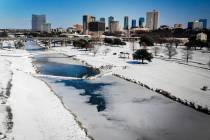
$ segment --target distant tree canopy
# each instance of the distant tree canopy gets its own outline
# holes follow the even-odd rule
[[[8,37],[8,33],[4,31],[2,32],[0,32],[0,37]]]
[[[112,36],[119,37],[122,35],[122,32],[120,31],[112,33],[110,32],[104,32],[104,35],[108,36]]]
[[[112,45],[125,45],[127,44],[120,39],[118,38],[111,39],[113,38],[105,38],[104,40],[104,44],[105,43]]]
[[[60,32],[49,32],[51,33],[45,32],[31,32],[25,35],[28,35],[26,36],[33,37],[64,37],[66,36],[62,36]]]
[[[157,30],[156,30],[148,32],[137,32],[132,36],[137,37],[145,36],[149,36],[155,40],[157,38],[174,38],[172,37],[177,38],[190,38],[191,36],[195,36],[199,33],[201,32],[206,33],[210,40],[210,30],[208,29],[199,30],[183,29],[159,29]]]
[[[203,47],[207,47],[208,48],[209,47],[209,43],[205,41],[197,40],[196,41],[196,37],[194,36],[190,38],[189,37],[189,42],[188,42],[184,45],[190,48],[194,48],[196,50],[198,46],[201,50]]]
[[[89,41],[82,39],[78,39],[80,40],[75,40],[73,43],[73,45],[74,47],[88,50],[88,49],[92,48],[92,46],[90,42],[91,41]]]
[[[147,36],[142,36],[139,42],[140,46],[154,46],[154,41],[151,37]]]
[[[147,49],[140,49],[136,51],[133,55],[133,59],[136,60],[141,60],[142,62],[142,64],[144,64],[144,60],[146,60],[150,62],[151,62],[151,61],[153,58],[152,54],[147,51]]]

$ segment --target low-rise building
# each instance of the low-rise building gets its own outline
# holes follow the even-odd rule
[[[43,31],[44,32],[49,32],[47,33],[51,32],[51,24],[50,23],[46,23],[42,25]]]
[[[121,31],[120,30],[119,21],[111,21],[110,26],[110,32],[113,33]]]
[[[77,32],[81,32],[79,33],[83,32],[83,26],[79,24],[77,24],[73,25],[73,26]]]
[[[207,41],[207,34],[203,33],[198,33],[196,37],[197,40],[206,41]]]
[[[183,25],[181,24],[174,24],[174,28],[177,29],[183,29]]]

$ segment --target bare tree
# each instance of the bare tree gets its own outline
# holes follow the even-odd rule
[[[92,53],[93,53],[95,57],[96,55],[97,54],[99,50],[99,46],[95,45],[92,49]]]
[[[0,42],[0,48],[3,49],[3,42]]]
[[[104,51],[103,49],[103,54],[106,56],[110,51],[109,47],[108,49],[107,47]]]
[[[168,43],[165,47],[164,53],[168,56],[169,60],[170,59],[177,54],[176,48],[174,47],[173,46],[171,43],[169,45]]]
[[[183,54],[182,58],[186,60],[187,64],[189,61],[190,60],[192,59],[192,55],[193,53],[191,49],[191,47],[185,46],[187,47],[183,49]]]
[[[153,48],[154,55],[157,56],[159,54],[160,50],[160,48],[156,46],[156,47]]]

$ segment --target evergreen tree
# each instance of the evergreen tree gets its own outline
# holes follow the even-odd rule
[[[146,60],[150,62],[151,62],[151,61],[153,58],[152,54],[147,51],[147,49],[140,49],[136,51],[133,55],[133,59],[136,60],[141,60],[142,62],[142,64],[144,64],[144,60]]]

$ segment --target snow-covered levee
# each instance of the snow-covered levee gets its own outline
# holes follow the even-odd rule
[[[37,78],[32,75],[36,74],[36,73],[31,61],[30,55],[27,51],[23,50],[5,49],[0,51],[0,93],[4,94],[8,88],[10,94],[5,105],[0,105],[0,139],[30,140],[84,140],[89,139],[85,132],[79,125],[72,114],[64,107],[62,103],[48,86],[44,82]],[[1,95],[1,102],[5,102],[6,95]],[[11,83],[10,90],[7,86],[10,81]],[[10,110],[7,109],[9,106]]]

